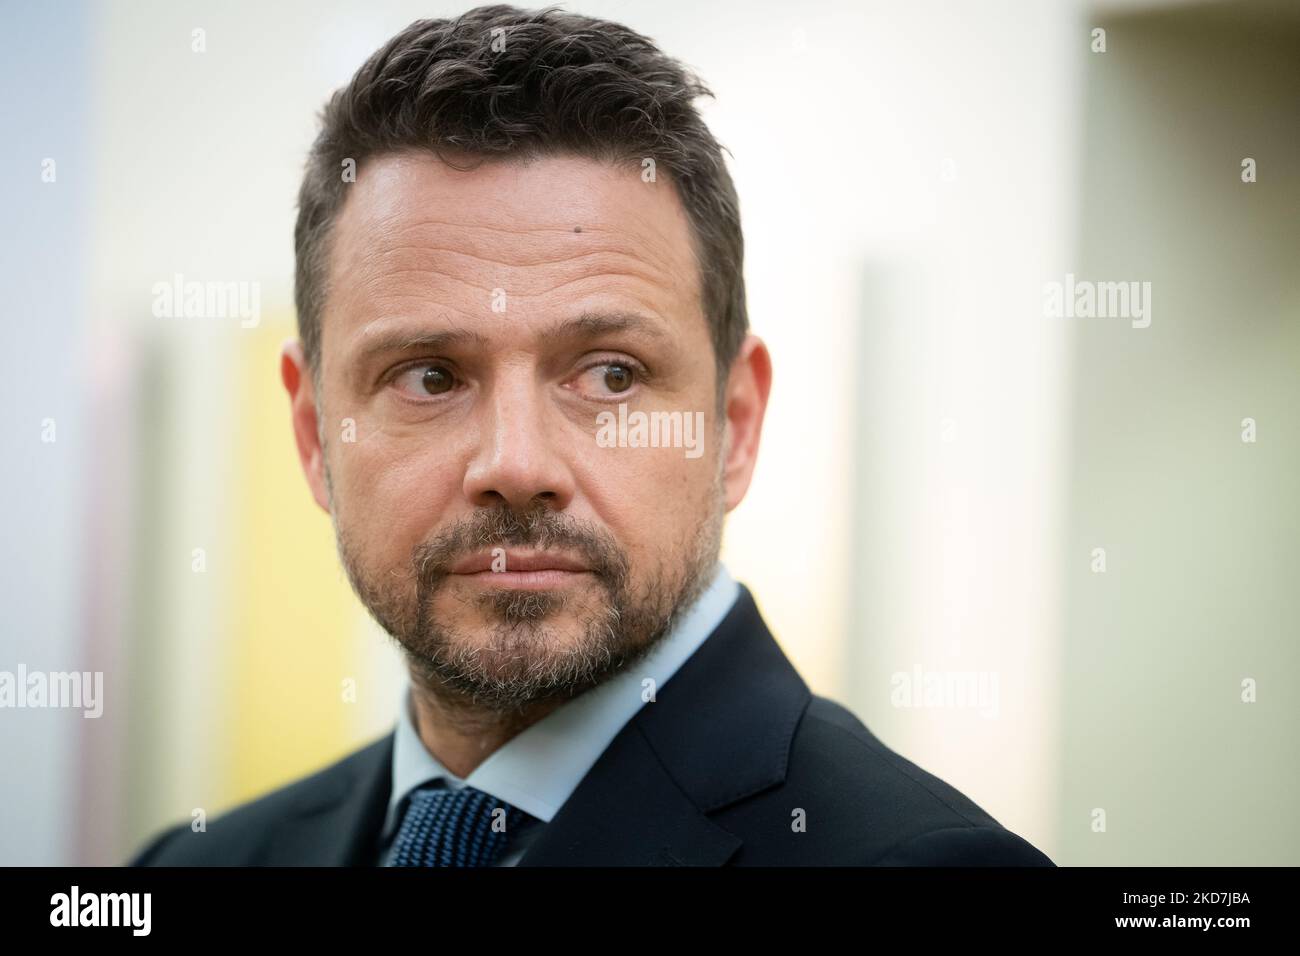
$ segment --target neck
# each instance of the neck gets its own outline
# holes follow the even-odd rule
[[[452,774],[463,779],[508,741],[564,703],[560,698],[539,701],[522,710],[505,713],[487,710],[443,685],[435,685],[412,673],[411,693],[415,726],[423,745]]]

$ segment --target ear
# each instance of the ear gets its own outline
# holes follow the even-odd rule
[[[329,496],[325,486],[323,449],[321,445],[316,402],[311,373],[304,356],[301,344],[298,340],[289,340],[282,346],[280,368],[282,380],[290,399],[291,417],[300,463],[317,504],[326,512],[330,511]]]
[[[763,422],[771,385],[772,372],[770,355],[761,339],[751,333],[745,339],[731,368],[724,398],[724,409],[727,434],[724,453],[723,474],[727,511],[735,509],[747,492],[756,462]]]

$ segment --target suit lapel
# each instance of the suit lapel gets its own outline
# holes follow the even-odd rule
[[[318,787],[305,787],[292,816],[279,826],[268,852],[267,865],[346,866],[372,866],[375,862],[378,835],[382,826],[391,787],[393,737],[392,733],[360,751],[333,772],[328,772]]]
[[[521,859],[519,866],[578,865],[723,865],[738,851],[743,841],[711,821],[706,815],[784,781],[793,733],[812,695],[764,624],[750,592],[742,584],[739,600],[716,630],[621,731]]]
[[[715,631],[620,731],[553,819],[544,827],[518,866],[620,865],[721,866],[741,848],[743,841],[710,820],[708,814],[784,781],[792,735],[812,695],[764,624],[750,592],[742,584],[739,599]],[[324,774],[316,785],[304,787],[292,815],[278,827],[267,854],[267,865],[373,866],[391,785],[393,737],[391,733]]]
[[[518,866],[649,865],[721,866],[739,847],[741,842],[702,815],[666,772],[642,734],[625,729],[613,741],[559,812],[543,829]]]

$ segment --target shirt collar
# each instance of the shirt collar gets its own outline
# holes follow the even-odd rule
[[[646,681],[652,680],[656,693],[715,630],[739,596],[739,586],[722,563],[717,563],[712,583],[666,636],[638,664],[565,703],[505,743],[463,780],[450,773],[424,746],[414,725],[409,680],[403,690],[394,740],[391,791],[384,831],[387,835],[395,827],[400,804],[409,791],[438,778],[455,790],[468,784],[547,822],[556,814],[609,744],[645,702]]]

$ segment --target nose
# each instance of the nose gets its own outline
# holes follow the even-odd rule
[[[568,507],[574,495],[574,477],[556,443],[561,439],[561,429],[535,381],[528,374],[516,374],[511,382],[499,380],[486,392],[481,410],[478,445],[467,467],[464,479],[464,495],[477,507],[500,507],[503,503],[518,511],[532,510],[540,501],[556,512]]]

